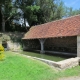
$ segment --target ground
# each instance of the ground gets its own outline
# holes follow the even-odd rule
[[[74,76],[76,77],[65,77],[58,80],[80,80],[80,77],[78,76]]]

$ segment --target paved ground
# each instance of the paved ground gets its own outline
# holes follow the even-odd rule
[[[65,77],[58,80],[80,80],[80,77],[78,76],[74,76],[76,77],[67,77],[69,78]]]

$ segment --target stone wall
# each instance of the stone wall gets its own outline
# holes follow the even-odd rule
[[[17,32],[7,32],[3,33],[0,33],[0,44],[4,44],[1,42],[6,41],[7,45],[5,49],[6,51],[6,49],[9,50],[17,51],[21,50],[22,40],[22,38],[25,33]]]
[[[59,70],[70,68],[77,66],[79,66],[80,64],[80,58],[79,57],[71,58],[60,61],[57,62],[45,59],[34,57],[30,56],[17,53],[18,54],[24,57],[31,58],[42,61],[43,62],[51,66],[52,67],[53,67]]]
[[[56,38],[46,39],[44,46],[45,50],[51,50],[54,51],[52,50],[56,51],[67,52],[77,53],[77,37],[76,36],[74,37],[70,37]]]
[[[77,36],[77,57],[80,57],[80,36]]]
[[[44,48],[45,50],[54,51],[67,52],[73,53],[77,53],[77,37],[76,36],[74,37],[68,37],[58,38],[54,38],[46,39],[44,44]],[[40,43],[38,39],[33,39],[35,40],[23,40],[23,46],[24,50],[29,50],[27,49],[31,50],[29,49],[36,50],[40,50]]]
[[[80,64],[80,58],[79,57],[71,58],[57,62],[49,60],[39,58],[33,57],[31,58],[33,58],[41,61],[46,63],[51,66],[55,67],[55,68],[60,70],[70,68],[77,66],[79,66]]]
[[[38,39],[33,39],[35,40],[25,40],[21,41],[23,42],[23,50],[40,50],[40,43]]]
[[[21,49],[21,45],[19,44],[21,43],[15,42],[8,41],[7,44],[7,50],[16,51],[20,51]]]

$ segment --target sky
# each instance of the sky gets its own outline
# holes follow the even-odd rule
[[[80,0],[62,0],[67,7],[71,7],[75,10],[76,9],[80,9]]]

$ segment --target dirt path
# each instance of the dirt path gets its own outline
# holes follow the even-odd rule
[[[67,77],[61,78],[58,80],[80,80],[80,77],[78,76],[74,76],[76,77]]]

